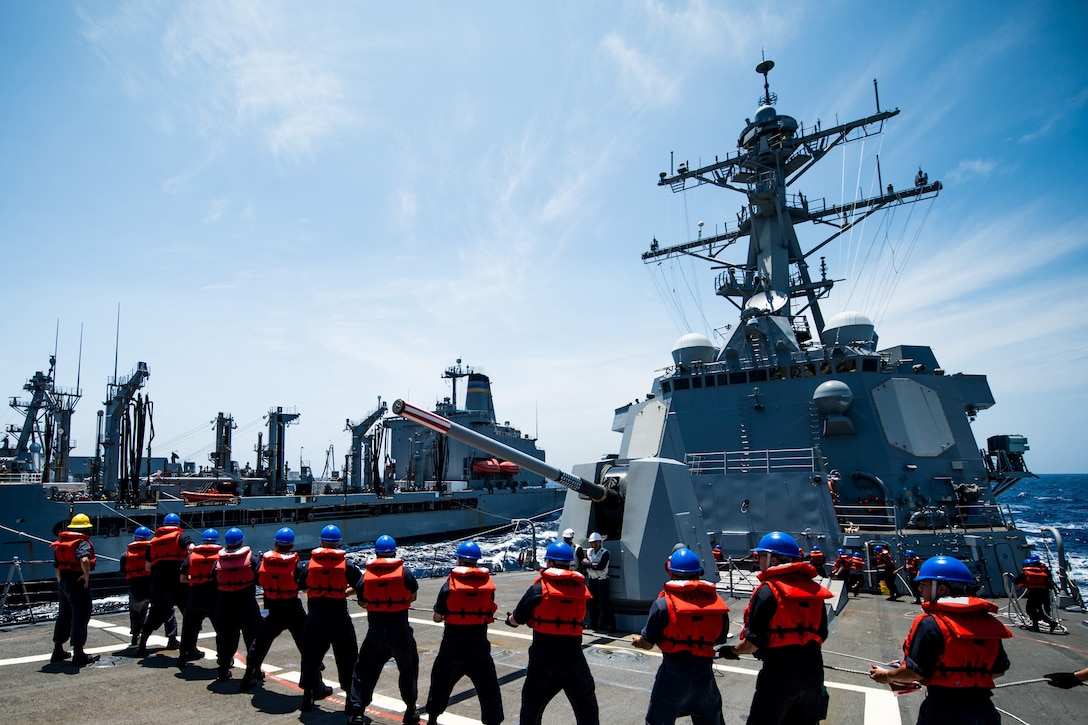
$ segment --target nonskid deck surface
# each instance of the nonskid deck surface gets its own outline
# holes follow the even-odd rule
[[[299,713],[299,654],[287,633],[277,639],[266,660],[266,683],[247,693],[238,693],[238,660],[232,682],[215,682],[214,641],[206,627],[200,642],[208,657],[180,671],[174,666],[177,651],[156,650],[156,637],[150,641],[151,656],[137,661],[130,650],[127,612],[93,618],[87,649],[103,656],[97,664],[79,671],[67,664],[50,664],[52,622],[0,630],[0,672],[8,692],[6,721],[26,723],[86,722],[143,723],[175,719],[178,712],[194,722],[343,722],[344,692],[338,689],[309,713]],[[831,700],[828,722],[877,724],[914,722],[921,695],[896,698],[886,688],[873,686],[865,675],[869,662],[886,662],[901,656],[900,644],[919,608],[904,600],[891,604],[878,595],[864,595],[851,601],[833,622],[825,648],[826,678]],[[630,647],[630,636],[614,638],[587,632],[583,645],[595,679],[602,723],[642,723],[660,657]],[[1038,634],[1015,629],[1016,638],[1006,643],[1013,667],[1004,680],[1014,682],[1040,677],[1045,672],[1078,669],[1088,664],[1088,627],[1082,626],[1083,615],[1066,615],[1069,635]],[[1088,689],[1065,692],[1037,682],[995,690],[996,706],[1030,724],[1079,721],[1088,702]],[[516,724],[531,632],[527,627],[511,629],[498,622],[490,627],[490,639],[502,689],[506,721]],[[430,610],[443,579],[423,579],[411,616],[420,655],[419,706],[425,703],[430,671],[441,639],[442,626],[431,621]],[[727,723],[743,723],[746,717],[760,663],[746,657],[737,663],[716,665]],[[369,713],[375,722],[400,723],[403,711],[391,662],[379,682]],[[480,710],[469,680],[461,680],[441,721],[445,725],[479,723]],[[535,576],[531,571],[496,575],[499,614],[511,610]],[[553,723],[574,722],[570,706],[561,694],[550,704],[545,717]],[[367,627],[364,611],[349,602],[360,642]],[[745,601],[728,599],[736,632]],[[325,681],[336,688],[335,666],[330,653],[325,662]]]

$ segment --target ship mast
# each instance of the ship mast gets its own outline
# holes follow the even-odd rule
[[[789,191],[789,187],[835,147],[882,133],[884,121],[898,114],[899,110],[879,111],[870,116],[825,129],[819,125],[806,130],[792,117],[778,114],[773,105],[778,99],[770,90],[768,75],[775,63],[766,59],[755,68],[764,78],[764,87],[754,119],[749,119],[739,138],[737,151],[708,165],[692,169],[682,162],[673,174],[661,172],[658,184],[679,192],[708,183],[746,195],[747,202],[737,214],[735,226],[727,224],[723,232],[674,246],[660,248],[656,240],[641,258],[646,262],[686,255],[699,258],[724,271],[715,279],[716,292],[741,310],[741,320],[752,324],[739,326],[728,346],[740,353],[754,323],[773,350],[796,352],[811,338],[803,313],[809,310],[818,333],[825,325],[818,301],[827,294],[835,282],[827,277],[825,265],[820,263],[820,277],[814,280],[807,260],[827,244],[879,210],[936,196],[942,187],[939,181],[931,182],[920,170],[913,187],[897,191],[890,183],[883,194],[836,206]],[[806,222],[831,226],[833,232],[809,251],[802,251],[794,226]],[[743,236],[750,240],[745,262],[735,265],[719,259],[723,252]]]

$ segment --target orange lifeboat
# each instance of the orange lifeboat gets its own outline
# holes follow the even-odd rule
[[[497,458],[475,461],[472,466],[472,471],[477,474],[484,475],[514,475],[520,472],[520,468],[517,464],[506,461],[499,461]]]

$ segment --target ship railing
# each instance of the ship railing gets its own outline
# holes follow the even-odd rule
[[[691,473],[697,475],[751,473],[792,472],[812,472],[817,470],[817,464],[814,448],[802,448],[800,449],[776,449],[753,451],[738,451],[688,454],[684,460]]]
[[[896,521],[896,506],[872,503],[859,505],[836,505],[835,508],[841,531],[847,534],[863,531],[879,531],[895,533],[899,533]]]
[[[5,472],[0,474],[0,485],[5,484],[15,484],[38,483],[42,482],[42,473],[28,473],[24,472],[18,473],[13,473]]]
[[[1009,530],[1016,527],[1010,511],[1003,510],[999,504],[992,503],[982,504],[958,504],[941,507],[933,506],[922,508],[911,515],[905,527],[914,530],[928,530],[932,533],[961,533],[969,530],[986,529],[992,532]]]
[[[719,581],[716,587],[719,592],[726,593],[735,598],[748,598],[751,594],[760,584],[758,567],[752,568],[753,563],[750,557],[738,558],[727,557],[718,563],[719,575]]]

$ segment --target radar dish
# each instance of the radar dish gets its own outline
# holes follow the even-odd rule
[[[761,74],[765,74],[772,70],[775,64],[773,60],[765,60],[756,66],[756,72]]]
[[[768,290],[764,292],[758,293],[748,300],[745,306],[745,310],[753,310],[765,313],[774,313],[786,306],[789,300],[787,296],[775,290]]]

